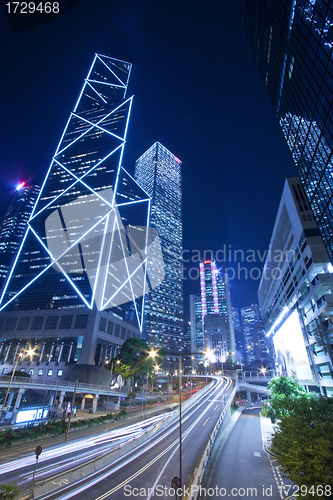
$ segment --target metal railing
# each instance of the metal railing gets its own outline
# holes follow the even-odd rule
[[[53,390],[62,390],[66,388],[75,388],[75,382],[69,381],[55,381],[44,379],[36,381],[36,380],[26,377],[13,376],[12,385],[16,386],[19,384],[21,388],[22,385],[33,386],[39,386],[42,388],[47,388]],[[121,389],[115,389],[111,387],[107,386],[94,384],[78,383],[77,385],[77,389],[94,391],[98,392],[113,393],[128,393],[128,386],[125,386]],[[8,385],[9,381],[8,377],[4,376],[0,376],[0,387],[5,387]]]

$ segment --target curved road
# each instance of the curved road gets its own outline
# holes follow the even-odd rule
[[[63,500],[71,498],[90,500],[119,499],[135,497],[150,499],[159,498],[175,498],[171,486],[172,477],[179,476],[179,418],[172,419],[168,425],[161,428],[161,424],[168,415],[163,414],[138,424],[131,425],[92,437],[79,439],[69,443],[50,448],[42,454],[38,465],[35,484],[37,485],[51,479],[56,483],[61,481],[61,474],[93,461],[101,456],[106,455],[115,448],[138,437],[144,432],[146,427],[154,429],[149,439],[101,470],[83,478],[73,486],[68,486],[64,480],[62,491],[55,494],[44,494],[38,498]],[[197,462],[214,426],[224,407],[225,403],[232,391],[234,383],[230,378],[215,377],[211,386],[207,391],[203,391],[196,403],[187,407],[182,416],[182,477],[184,486],[188,484]],[[23,458],[1,465],[1,482],[18,481],[21,493],[29,492],[35,460],[30,458]]]

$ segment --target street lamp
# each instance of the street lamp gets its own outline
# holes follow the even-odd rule
[[[179,379],[179,475],[180,483],[182,480],[182,383],[181,379],[182,375],[182,356],[189,356],[187,355],[194,356],[199,353],[195,353],[167,352],[167,355],[172,356],[179,356],[179,367],[178,371]],[[154,357],[159,353],[155,350],[151,350],[149,353],[150,356]],[[201,351],[201,354],[213,353],[211,350],[206,353]],[[177,369],[174,374],[177,375]],[[171,381],[172,379],[172,370],[171,372]],[[194,369],[192,372],[196,373]],[[207,378],[207,372],[206,375]]]

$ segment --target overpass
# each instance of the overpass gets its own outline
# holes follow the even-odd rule
[[[259,371],[254,372],[252,371],[246,371],[238,374],[237,387],[237,392],[242,391],[247,391],[247,396],[248,402],[251,403],[251,392],[262,395],[268,395],[271,393],[267,388],[267,383],[273,379],[275,375],[273,371],[266,371],[264,374]]]
[[[270,393],[267,387],[267,383],[274,378],[274,371],[266,371],[264,374],[259,371],[227,371],[223,373],[233,378],[236,382],[236,392],[245,391],[247,392],[247,398],[249,403],[251,403],[251,392],[254,393],[264,395],[269,395]]]
[[[54,408],[57,399],[57,412],[59,415],[65,396],[69,394],[73,395],[75,390],[75,393],[82,396],[81,408],[83,411],[87,399],[93,399],[92,410],[94,414],[97,407],[97,403],[100,396],[106,396],[115,402],[119,401],[120,399],[128,396],[127,390],[117,390],[106,386],[82,383],[78,383],[67,381],[50,381],[43,379],[39,381],[33,380],[27,377],[14,377],[10,384],[10,378],[5,376],[0,376],[0,388],[10,388],[6,405],[7,411],[6,420],[14,418],[20,408],[22,397],[27,390],[33,390],[39,392],[49,393],[48,398],[48,402],[45,406],[49,408]],[[15,395],[16,397],[13,405]]]

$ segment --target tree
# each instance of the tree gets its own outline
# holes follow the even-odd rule
[[[16,498],[15,497],[19,495],[19,491],[15,482],[13,485],[3,485],[5,484],[0,485],[0,500],[13,500]]]
[[[285,472],[294,483],[300,486],[300,496],[306,497],[305,493],[311,493],[307,496],[312,499],[333,498],[333,487],[330,491],[325,485],[333,485],[333,398],[329,398],[315,394],[310,395],[303,393],[298,395],[296,399],[289,398],[285,412],[281,415],[281,421],[277,424],[278,428],[272,440],[274,454]]]
[[[162,360],[163,354],[160,350],[156,351],[156,355],[154,358],[149,355],[150,351],[146,342],[141,339],[135,338],[130,338],[125,341],[120,350],[119,358],[120,360],[120,364],[115,364],[115,372],[121,375],[126,380],[131,379],[139,385],[142,385],[144,379],[149,372],[152,375],[153,368],[156,363],[160,363]]]
[[[308,392],[307,394],[296,379],[283,376],[276,377],[266,385],[271,392],[269,403],[264,405],[264,409],[263,414],[271,418],[272,422],[275,422],[277,418],[281,418],[284,414],[288,414],[291,410],[290,403],[298,399],[300,396],[305,397],[309,397]]]

